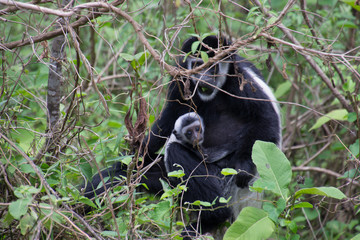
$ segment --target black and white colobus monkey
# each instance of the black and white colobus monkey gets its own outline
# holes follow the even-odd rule
[[[207,163],[203,152],[204,150],[202,144],[204,140],[204,124],[201,117],[194,112],[190,112],[181,116],[176,120],[174,128],[170,137],[166,144],[164,158],[165,168],[168,173],[180,169],[184,169],[183,183],[188,189],[180,195],[181,205],[187,202],[192,203],[197,200],[214,202],[214,200],[227,196],[225,189],[227,189],[226,185],[227,181],[224,180],[224,176],[221,176],[221,168],[213,163]],[[188,226],[182,233],[183,237],[190,236],[195,236],[198,228],[204,232],[208,232],[216,228],[219,223],[226,221],[231,214],[231,209],[227,208],[224,204],[219,203],[219,201],[215,201],[215,204],[210,209],[203,207],[201,212],[197,211],[198,215],[193,218],[200,219],[199,223],[194,223]],[[171,185],[175,186],[181,182],[179,178],[169,177],[169,181]]]
[[[196,169],[201,172],[206,170],[208,175],[219,176],[222,168],[233,168],[240,171],[235,177],[228,177],[222,181],[217,178],[200,179],[194,186],[192,190],[188,189],[188,201],[197,200],[212,202],[215,196],[232,197],[231,208],[220,208],[216,211],[202,211],[200,224],[202,232],[211,231],[226,220],[236,218],[242,207],[249,205],[249,199],[256,198],[256,194],[249,191],[248,187],[256,174],[256,169],[251,158],[252,145],[257,140],[272,142],[280,146],[281,142],[281,134],[280,111],[276,103],[276,99],[267,85],[258,69],[252,64],[233,52],[202,71],[188,77],[184,77],[180,80],[172,80],[169,86],[166,105],[158,119],[153,125],[147,141],[147,153],[153,159],[157,157],[156,152],[164,145],[166,138],[170,136],[176,120],[183,114],[194,111],[202,118],[205,130],[203,141],[201,145],[208,164]],[[179,60],[179,67],[186,69],[192,69],[202,64],[203,60],[199,57],[199,51],[204,51],[212,58],[217,50],[229,48],[230,44],[226,39],[210,36],[205,38],[199,46],[197,52]],[[182,51],[186,54],[191,52],[192,44],[200,40],[195,37],[191,37],[183,43]],[[188,158],[187,162],[179,163],[183,167],[185,172],[191,172],[198,162]],[[161,165],[150,174],[161,172]],[[186,98],[186,92],[190,92],[191,98]],[[157,180],[148,178],[147,182]]]
[[[236,196],[232,199],[240,199],[249,193],[248,186],[256,173],[256,169],[251,159],[252,146],[256,140],[261,140],[275,143],[279,146],[281,142],[280,113],[275,98],[270,89],[263,80],[262,75],[254,65],[233,52],[199,73],[189,76],[184,76],[179,79],[172,79],[169,86],[167,97],[167,102],[158,119],[154,122],[149,135],[143,143],[146,147],[145,164],[149,164],[158,156],[157,152],[163,147],[167,139],[171,134],[177,119],[184,114],[195,111],[203,120],[205,131],[202,146],[206,151],[208,165],[218,167],[214,170],[210,167],[208,175],[218,175],[211,172],[223,168],[233,168],[239,170],[238,174],[227,183],[227,191]],[[202,64],[202,59],[198,58],[200,51],[205,51],[211,59],[217,50],[228,48],[231,44],[226,39],[209,36],[203,39],[195,54],[191,54],[179,59],[178,66],[184,69],[192,69]],[[166,169],[163,160],[159,164],[153,166],[142,180],[146,184],[151,192],[156,193],[163,190],[158,178],[166,178]],[[212,216],[211,211],[205,211],[201,214],[207,214],[200,220],[211,219],[211,229],[237,214],[241,208],[237,209],[219,208],[225,210]],[[124,175],[125,170],[120,162],[102,172],[103,177]],[[87,185],[85,196],[93,198],[96,187],[100,182],[100,175],[95,175],[93,181]],[[200,39],[192,37],[184,42],[182,49],[184,55],[192,52],[191,46]],[[197,195],[202,191],[212,193],[214,187],[203,184],[191,194]],[[181,165],[191,166],[192,162]],[[100,193],[103,189],[99,188],[96,193]],[[201,231],[206,232],[208,228]],[[221,193],[214,192],[215,195]],[[209,198],[209,203],[213,200]]]
[[[208,68],[194,75],[177,80],[172,80],[169,87],[166,105],[158,119],[153,125],[146,141],[148,156],[154,160],[157,156],[156,152],[164,145],[166,138],[170,136],[176,120],[183,114],[194,111],[202,117],[206,129],[203,146],[207,151],[207,162],[216,162],[219,166],[243,170],[237,175],[235,184],[241,188],[247,187],[249,182],[253,177],[256,171],[251,158],[252,146],[256,140],[271,141],[279,146],[281,142],[280,112],[275,98],[270,89],[263,80],[261,73],[253,64],[233,52]],[[186,69],[192,69],[202,64],[203,60],[197,57],[199,51],[206,51],[209,57],[213,57],[218,50],[227,48],[231,45],[225,38],[219,39],[215,36],[207,36],[200,45],[197,52],[179,60],[179,67]],[[194,42],[199,41],[197,37],[192,37],[184,42],[182,49],[185,55],[191,51],[191,47]],[[189,86],[191,98],[186,98],[185,84]],[[161,165],[155,170],[161,170]]]

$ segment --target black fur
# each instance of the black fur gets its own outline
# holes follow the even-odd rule
[[[225,185],[224,176],[221,176],[221,168],[215,163],[206,163],[203,151],[202,141],[204,136],[204,130],[201,118],[196,113],[184,114],[176,121],[174,130],[166,146],[164,159],[167,172],[172,172],[183,168],[185,174],[182,178],[183,182],[178,178],[172,177],[169,178],[171,185],[175,187],[179,184],[186,186],[187,190],[180,195],[181,203],[183,207],[188,208],[189,206],[184,206],[185,203],[192,203],[197,200],[215,203],[210,207],[191,206],[200,216],[195,216],[196,219],[200,219],[199,223],[190,224],[183,232],[182,236],[195,236],[198,228],[204,232],[208,232],[216,228],[218,224],[224,222],[231,214],[231,209],[219,202],[219,197],[226,197],[224,193]],[[185,136],[188,128],[191,133],[191,137]],[[193,127],[188,126],[197,126],[197,130]]]
[[[247,188],[250,181],[256,173],[256,169],[251,159],[252,146],[256,140],[273,142],[279,145],[281,141],[280,126],[280,116],[274,104],[268,101],[271,97],[258,83],[262,78],[261,74],[252,64],[233,52],[223,60],[230,64],[225,82],[212,100],[203,100],[197,91],[190,100],[186,98],[185,82],[189,81],[189,91],[193,93],[196,81],[191,77],[182,77],[181,80],[172,79],[169,86],[166,105],[160,115],[151,128],[151,132],[144,142],[146,149],[145,164],[150,164],[157,156],[157,152],[163,146],[173,130],[175,121],[182,115],[189,112],[195,112],[202,117],[206,130],[203,144],[207,157],[207,164],[199,164],[198,158],[193,157],[191,152],[187,151],[180,145],[170,151],[177,156],[171,157],[173,163],[181,164],[187,175],[194,170],[197,175],[207,175],[220,176],[219,172],[223,168],[233,168],[241,171],[230,181],[216,177],[200,178],[194,178],[188,190],[185,194],[187,201],[201,200],[211,202],[218,196],[223,196],[225,187],[229,188],[228,184],[241,188]],[[210,231],[226,220],[234,217],[232,211],[225,207],[215,211],[203,211],[201,217],[202,232]],[[150,192],[156,193],[162,190],[159,178],[166,179],[166,172],[164,162],[160,160],[160,163],[151,168],[146,174],[142,181],[148,185]],[[124,175],[126,169],[119,163],[102,172],[115,176]],[[210,36],[202,40],[206,45],[214,49],[219,47],[218,37]],[[92,184],[87,185],[85,197],[94,197],[93,187],[99,183],[99,176],[95,175]],[[182,50],[185,54],[191,52],[192,43],[199,40],[195,37],[191,37],[184,43]],[[190,57],[186,61],[179,59],[179,67],[187,68]],[[214,56],[214,52],[201,45],[201,49],[208,52],[209,57]],[[223,38],[221,48],[226,48],[231,44]],[[208,69],[202,72],[206,74],[216,71]],[[179,150],[183,155],[176,154]],[[101,192],[101,188],[97,193]]]

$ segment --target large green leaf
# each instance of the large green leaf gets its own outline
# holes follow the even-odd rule
[[[360,240],[360,234],[358,234],[352,238],[350,239],[353,240]]]
[[[19,199],[11,203],[9,207],[9,211],[12,216],[16,219],[19,220],[21,216],[25,215],[26,214],[28,209],[28,205],[31,203],[31,199],[26,198],[24,199]]]
[[[318,119],[315,124],[311,127],[309,131],[316,129],[320,127],[324,124],[331,120],[338,120],[340,121],[347,120],[347,117],[348,113],[346,109],[336,109],[338,110],[334,110],[323,116]]]
[[[298,190],[295,194],[295,199],[299,197],[304,194],[306,194],[319,195],[333,198],[340,199],[346,198],[346,197],[339,189],[332,187],[315,187],[313,188],[306,188]]]
[[[357,0],[343,0],[341,1],[349,5],[358,11],[360,11],[360,7],[357,3]]]
[[[286,157],[277,146],[273,143],[260,141],[256,141],[253,147],[252,158],[257,168],[260,177],[253,185],[254,189],[264,189],[269,190],[276,194],[280,196],[285,200],[287,199],[289,193],[288,186],[291,180],[292,172],[290,163]]]
[[[223,240],[249,240],[266,239],[270,237],[274,230],[275,225],[268,216],[268,215],[264,210],[252,207],[245,207],[241,212],[236,220],[229,228],[225,234]]]

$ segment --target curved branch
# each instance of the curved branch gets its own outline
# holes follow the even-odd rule
[[[327,174],[328,175],[338,178],[340,178],[344,176],[340,174],[330,170],[318,167],[292,167],[292,171],[313,171]],[[350,183],[355,185],[360,186],[360,184],[359,182],[354,180],[350,178],[345,178],[343,179]]]
[[[56,10],[28,3],[19,2],[15,1],[7,0],[0,0],[0,4],[3,4],[9,6],[13,6],[19,9],[26,9],[35,11],[43,13],[50,14],[62,17],[69,17],[73,15],[75,13],[73,12],[67,12],[59,10]]]
[[[71,28],[75,28],[84,25],[91,20],[96,18],[100,16],[104,13],[109,11],[108,8],[104,8],[106,9],[98,9],[97,13],[93,12],[90,13],[85,16],[83,16],[78,20],[70,24],[70,26],[66,26],[65,25],[63,29],[59,29],[46,33],[42,34],[22,40],[17,41],[3,44],[0,44],[0,51],[8,50],[20,47],[39,42],[48,40],[60,35],[62,35],[64,30],[67,31]],[[117,0],[113,2],[112,1],[111,6],[116,6],[121,4],[126,0]],[[8,1],[6,0],[0,0],[1,1]]]
[[[36,166],[34,162],[29,157],[29,156],[24,153],[21,149],[17,147],[15,143],[13,142],[3,134],[0,131],[0,138],[4,139],[10,146],[14,149],[25,159],[26,159],[30,166],[32,167],[36,174],[38,176],[42,186],[44,186],[45,190],[49,196],[51,195],[55,196],[56,199],[61,199],[58,195],[45,179],[44,175],[40,171],[38,166]],[[102,240],[103,238],[95,232],[95,231],[79,214],[74,211],[63,201],[61,201],[61,205],[78,219],[93,235],[96,239]]]
[[[324,82],[334,95],[340,102],[347,111],[352,112],[353,112],[353,110],[351,106],[347,101],[343,95],[335,88],[332,85],[331,81],[326,75],[315,61],[314,59],[313,59],[308,55],[300,51],[300,53],[306,60],[320,77],[322,80]],[[301,46],[301,44],[282,23],[279,23],[277,26],[286,36],[292,42],[296,45]],[[251,0],[255,3],[254,4],[261,8],[264,13],[267,17],[274,17],[268,10],[264,8],[262,4],[257,0]]]

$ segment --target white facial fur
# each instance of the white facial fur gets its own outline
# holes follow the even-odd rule
[[[202,131],[203,133],[205,129],[204,124],[201,117],[197,114],[194,112],[189,112],[191,113],[187,113],[179,117],[176,121],[173,129],[180,133],[181,131],[181,134],[184,134],[184,129],[183,122],[185,118],[192,118],[197,120],[195,121],[189,125],[186,126],[186,128],[192,127],[193,125],[198,124],[199,121],[202,129]],[[174,141],[182,143],[173,135],[175,134],[171,134],[169,141],[174,142]],[[201,144],[202,142],[202,141],[198,143]]]
[[[208,83],[209,87],[213,86],[213,90],[211,94],[210,95],[204,94],[196,88],[197,93],[202,101],[210,101],[214,99],[219,90],[218,89],[223,87],[226,81],[227,75],[229,68],[229,63],[225,62],[219,62],[218,65],[218,71],[216,74],[216,80],[212,83]],[[205,77],[207,73],[206,68],[205,70],[199,73],[195,74],[192,75],[192,79],[196,85],[197,87],[199,83],[204,82],[208,82],[203,78]],[[192,63],[196,61],[201,63],[202,61],[201,59],[193,58],[189,58],[188,61],[187,67],[188,69],[192,69]]]
[[[199,121],[202,129],[202,134],[204,133],[205,127],[202,119],[199,115],[194,112],[189,112],[191,113],[187,113],[179,117],[176,121],[174,126],[174,130],[178,132],[181,132],[181,134],[185,134],[183,132],[184,129],[183,122],[185,118],[191,118],[196,119],[194,122],[189,125],[184,126],[187,128],[188,128],[195,124],[198,124]],[[172,133],[166,144],[165,149],[165,155],[164,159],[165,163],[165,166],[168,172],[169,172],[168,166],[167,163],[167,155],[169,145],[175,142],[182,144],[183,144],[183,141],[178,140],[174,133]],[[203,139],[197,144],[202,144]]]

